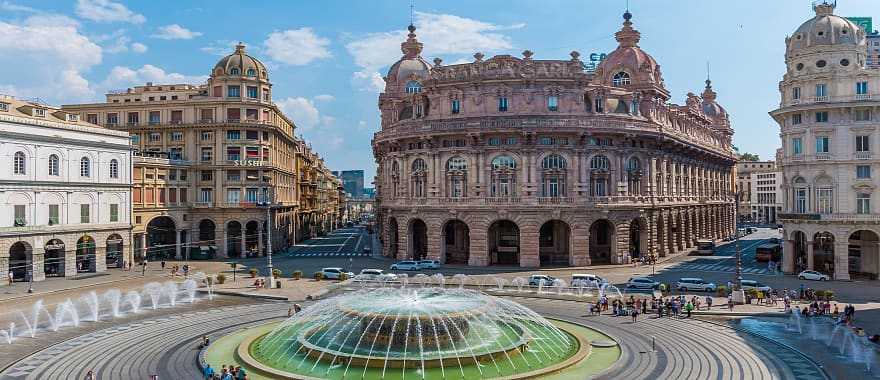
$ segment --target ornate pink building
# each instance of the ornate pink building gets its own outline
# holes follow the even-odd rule
[[[734,162],[731,140],[733,132],[726,112],[717,102],[709,80],[701,97],[689,93],[685,105],[671,105],[658,63],[638,46],[640,33],[633,28],[627,11],[622,29],[614,35],[620,44],[594,72],[586,72],[577,52],[572,52],[570,60],[536,60],[528,50],[519,58],[503,54],[487,59],[479,52],[472,63],[445,66],[439,58],[430,63],[421,58],[422,47],[412,27],[402,47],[403,57],[388,70],[385,92],[379,96],[382,126],[372,142],[378,167],[377,186],[378,217],[385,255],[398,258],[428,258],[474,266],[499,265],[524,266],[622,264],[637,258],[662,256],[687,250],[700,238],[718,239],[734,232]]]

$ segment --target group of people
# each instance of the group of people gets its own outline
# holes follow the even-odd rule
[[[181,269],[182,269],[182,273],[184,277],[188,276],[189,270],[189,265],[185,263],[182,267],[179,265],[175,265],[171,266],[171,276],[174,277],[181,273]],[[165,260],[161,261],[161,267],[164,272],[166,265]]]
[[[671,317],[680,317],[684,314],[686,318],[690,318],[693,310],[700,310],[705,303],[707,311],[713,306],[713,298],[707,295],[704,299],[697,296],[693,296],[689,299],[683,295],[666,298],[652,296],[650,300],[641,298],[637,299],[631,295],[627,300],[614,300],[610,302],[612,315],[617,316],[631,316],[633,321],[636,322],[640,314],[647,314],[649,309],[657,313],[658,319],[664,316]],[[600,315],[609,309],[609,302],[607,297],[602,296],[594,303],[590,303],[588,309],[590,315]]]
[[[203,372],[205,379],[212,380],[248,380],[249,378],[245,370],[239,366],[228,365],[222,365],[222,367],[219,371],[215,371],[209,364],[204,368]]]

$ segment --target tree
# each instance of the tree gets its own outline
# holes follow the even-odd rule
[[[753,162],[761,160],[757,154],[747,153],[747,152],[739,155],[739,161],[743,161]]]

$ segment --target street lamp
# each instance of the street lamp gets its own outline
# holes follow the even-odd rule
[[[742,194],[742,190],[737,190],[735,194],[735,213],[734,217],[735,223],[735,237],[736,255],[735,278],[734,289],[731,290],[732,298],[733,302],[738,303],[744,303],[745,297],[742,287],[742,257],[740,245],[740,239],[738,225],[738,214],[739,206]]]
[[[275,287],[275,281],[272,260],[272,242],[271,233],[273,226],[272,227],[271,208],[271,203],[267,192],[265,199],[263,203],[266,207],[266,216],[267,244],[266,248],[267,252],[267,269],[269,273],[269,287],[270,289]]]

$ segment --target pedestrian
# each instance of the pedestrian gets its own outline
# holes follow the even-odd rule
[[[728,296],[727,302],[729,310],[729,311],[733,311],[734,305],[732,294]]]
[[[287,317],[290,318],[293,314],[293,308],[291,307],[290,306],[287,312]]]
[[[13,285],[14,279],[14,274],[12,270],[9,270],[8,273],[8,285],[11,286]]]
[[[210,364],[207,364],[205,368],[203,369],[203,373],[206,379],[212,379],[214,376],[214,371]]]
[[[88,370],[88,371],[84,379],[87,380],[95,380],[95,378],[93,370]]]
[[[165,260],[162,260],[160,263],[162,271],[164,271],[166,264]]]
[[[707,310],[710,310],[712,306],[713,300],[713,298],[709,295],[707,295],[706,298]]]
[[[690,302],[689,302],[685,305],[685,309],[687,313],[687,318],[691,318],[691,313],[694,308],[694,305]]]
[[[632,310],[631,315],[632,319],[632,323],[636,323],[637,321],[638,316],[639,312],[637,309],[633,309],[635,310]]]
[[[657,312],[657,317],[658,319],[663,317],[663,307],[662,300],[657,306],[656,308]]]
[[[647,300],[642,300],[641,303],[642,308],[641,314],[647,314]]]
[[[294,304],[293,307],[294,314],[295,314],[299,313],[302,309],[302,307],[298,304]]]

